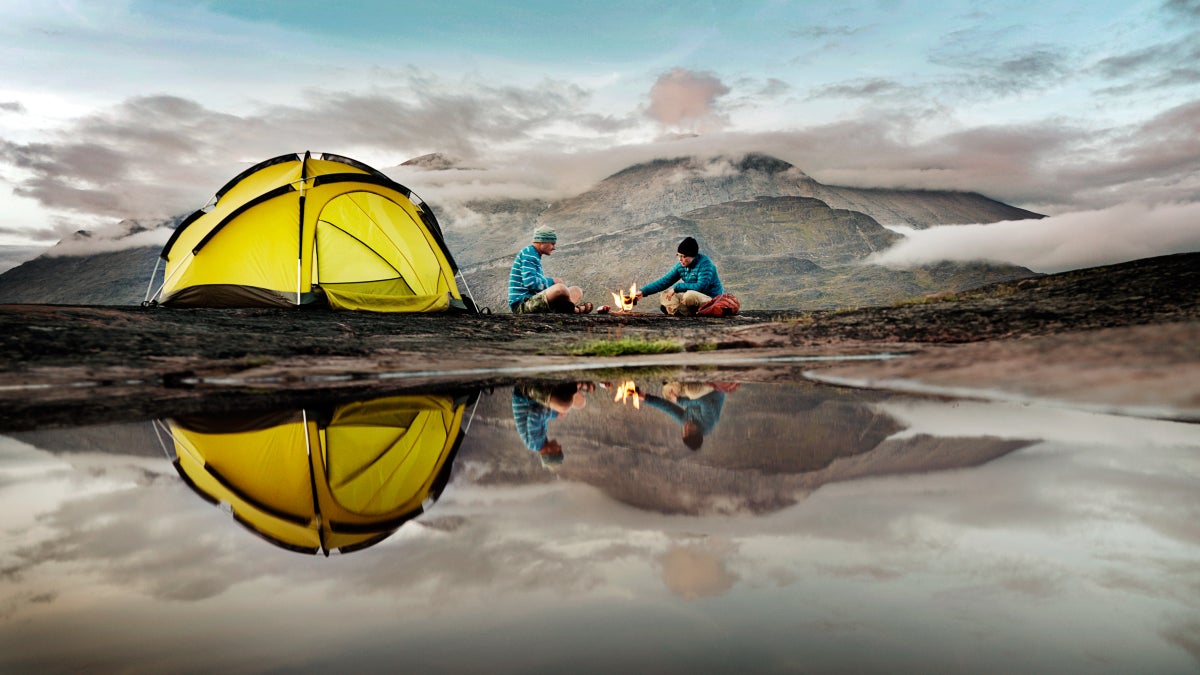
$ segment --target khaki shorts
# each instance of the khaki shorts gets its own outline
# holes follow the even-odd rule
[[[542,291],[516,305],[511,311],[515,314],[538,313],[549,313],[551,310],[549,302],[547,298],[547,291]]]

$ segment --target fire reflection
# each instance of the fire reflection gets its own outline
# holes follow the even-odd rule
[[[619,384],[614,387],[615,393],[613,401],[622,404],[631,403],[635,409],[640,409],[640,402],[641,398],[636,383],[632,379]]]

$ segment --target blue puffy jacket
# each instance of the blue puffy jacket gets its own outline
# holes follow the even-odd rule
[[[696,254],[691,267],[684,267],[679,261],[663,276],[641,288],[643,295],[648,296],[673,286],[675,292],[694,290],[712,298],[725,293],[715,266],[711,260],[703,254]]]

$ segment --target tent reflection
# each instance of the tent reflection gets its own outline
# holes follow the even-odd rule
[[[327,411],[300,410],[252,415],[229,415],[177,418],[166,421],[174,444],[175,466],[185,481],[205,499],[226,506],[237,521],[265,539],[281,547],[307,553],[360,550],[382,541],[408,520],[422,513],[444,490],[462,435],[463,416],[469,398],[444,395],[400,395],[342,404]]]

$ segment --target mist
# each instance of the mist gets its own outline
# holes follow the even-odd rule
[[[868,262],[893,267],[906,267],[943,261],[975,261],[982,260],[1020,265],[1040,273],[1053,273],[1182,252],[1200,251],[1200,202],[1159,204],[1127,203],[1103,209],[1065,213],[1038,220],[1007,221],[988,224],[947,225],[922,230],[896,229],[907,237],[891,248],[871,258]]]

